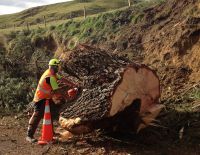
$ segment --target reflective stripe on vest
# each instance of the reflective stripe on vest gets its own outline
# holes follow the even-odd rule
[[[46,94],[50,94],[52,92],[47,90],[46,90],[42,88],[40,84],[38,86],[38,90],[39,90]]]
[[[36,88],[46,94],[50,94],[52,92],[50,91],[49,91],[43,88],[42,85],[46,80],[46,76],[41,80],[43,81],[39,81],[38,88]],[[47,77],[48,77],[48,76],[47,75]]]
[[[52,92],[51,84],[50,86],[47,82],[46,84],[46,78],[49,77],[55,77],[57,80],[56,75],[52,74],[50,70],[51,69],[49,69],[45,71],[41,77],[39,83],[37,87],[36,93],[35,93],[33,101],[36,102],[40,101],[42,99],[50,99],[51,97],[51,90]]]

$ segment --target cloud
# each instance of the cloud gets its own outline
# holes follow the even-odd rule
[[[3,14],[9,14],[21,11],[22,9],[23,8],[12,6],[8,6],[0,5],[0,15]]]
[[[32,0],[27,1],[29,0],[8,0],[10,1],[6,0],[1,0],[0,3],[1,6],[7,6],[8,8],[8,6],[21,8],[25,8],[26,7],[28,2],[36,2],[36,3],[41,1],[39,0],[34,0],[36,1]]]
[[[26,9],[33,7],[44,5],[46,5],[56,3],[70,1],[72,0],[8,0],[10,1],[6,0],[0,0],[0,14],[8,14],[18,12],[23,10]]]

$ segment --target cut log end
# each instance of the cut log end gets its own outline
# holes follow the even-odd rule
[[[121,129],[128,128],[136,130],[140,126],[141,122],[146,122],[143,124],[147,125],[151,123],[159,113],[163,106],[158,106],[158,102],[160,95],[160,85],[159,80],[155,72],[145,65],[138,65],[130,62],[115,55],[108,54],[107,52],[92,48],[89,50],[78,50],[71,53],[68,60],[66,61],[65,66],[72,69],[76,74],[83,78],[84,88],[86,91],[82,92],[81,96],[69,107],[62,110],[60,120],[61,126],[71,132],[76,134],[89,132],[97,128],[115,128]],[[142,115],[149,113],[146,117]]]
[[[160,87],[158,78],[155,75],[152,71],[145,67],[144,67],[137,69],[132,67],[128,67],[123,74],[122,80],[121,82],[116,88],[112,97],[112,102],[110,111],[109,116],[113,116],[119,112],[122,111],[128,106],[133,103],[134,100],[139,99],[141,100],[141,107],[140,111],[141,113],[145,111],[153,104],[156,104],[157,101],[160,96]]]

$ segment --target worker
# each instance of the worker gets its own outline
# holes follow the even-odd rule
[[[37,128],[40,121],[43,117],[44,113],[46,99],[50,101],[50,108],[54,107],[54,104],[52,100],[51,99],[53,95],[54,94],[60,92],[58,91],[63,91],[63,88],[59,88],[58,84],[58,80],[62,77],[57,74],[59,69],[60,63],[61,62],[57,59],[51,59],[49,62],[49,68],[44,72],[39,81],[34,97],[33,101],[34,103],[34,111],[29,121],[26,140],[32,143],[37,142],[37,139],[34,138],[34,134]],[[70,87],[74,87],[74,84],[66,79],[62,78],[63,79],[66,81],[67,81],[67,85]]]

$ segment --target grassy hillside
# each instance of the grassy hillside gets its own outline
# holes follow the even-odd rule
[[[39,72],[34,66],[35,59],[36,60],[43,62],[47,61],[54,56],[59,56],[63,53],[67,53],[71,49],[79,42],[93,45],[97,45],[121,55],[125,55],[131,60],[144,63],[159,69],[158,72],[163,78],[164,92],[167,102],[171,102],[170,97],[168,97],[169,93],[169,90],[177,90],[173,83],[168,83],[177,71],[177,76],[185,70],[191,73],[189,66],[195,71],[191,74],[190,78],[199,79],[199,71],[197,67],[198,63],[191,63],[194,59],[199,57],[194,54],[198,53],[199,45],[197,44],[192,49],[189,43],[193,44],[197,42],[196,35],[199,36],[199,30],[195,27],[188,28],[188,25],[198,23],[198,6],[194,7],[194,4],[186,1],[177,0],[177,9],[173,10],[172,1],[174,0],[165,1],[169,3],[163,3],[163,0],[153,0],[149,2],[144,1],[135,5],[130,8],[123,8],[103,13],[88,17],[84,20],[70,20],[66,21],[62,24],[52,25],[47,28],[38,28],[28,31],[27,30],[13,31],[7,35],[0,37],[0,54],[1,58],[0,65],[0,70],[2,73],[0,80],[0,100],[7,109],[11,109],[12,106],[19,106],[20,109],[32,99],[32,94],[28,94],[28,89],[32,88],[34,89],[37,82],[37,75],[42,73],[43,70],[47,67],[46,63],[39,64]],[[179,60],[173,52],[175,49],[174,53],[179,53],[186,47],[193,52],[193,60],[190,55],[185,55],[184,62],[186,67],[183,69],[175,65],[180,64]],[[184,21],[186,22],[187,31],[178,27],[176,30],[176,25]],[[199,99],[200,89],[195,89],[191,96],[196,99]],[[171,62],[172,59],[177,62],[173,67],[174,69],[168,69],[167,64],[171,65],[175,62]],[[13,87],[17,80],[22,83],[19,86]],[[11,85],[4,85],[5,81],[10,81]],[[19,94],[27,94],[22,96],[27,98],[18,98]],[[183,88],[185,87],[183,82],[175,82],[174,83],[181,83]],[[168,71],[170,76],[163,75]],[[25,85],[23,90],[21,90],[21,85]],[[192,59],[190,63],[186,61]],[[184,6],[188,6],[187,10]],[[197,60],[192,62],[200,62]],[[170,29],[175,26],[173,30]],[[170,91],[172,93],[177,91]]]
[[[58,56],[65,51],[73,48],[77,42],[93,44],[99,44],[107,42],[114,47],[120,47],[125,45],[122,39],[119,43],[114,43],[114,41],[124,28],[130,24],[137,24],[143,21],[144,15],[144,10],[149,7],[155,5],[161,1],[159,0],[155,0],[151,3],[146,1],[140,3],[130,8],[124,8],[88,17],[84,20],[69,20],[55,26],[52,25],[47,28],[37,28],[27,31],[26,29],[18,31],[12,31],[5,35],[0,36],[0,70],[2,74],[0,81],[0,108],[11,110],[14,105],[18,111],[32,100],[33,95],[37,82],[37,76],[42,74],[42,72],[47,68],[47,63],[42,63],[38,64],[38,70],[34,67],[35,60],[42,62],[46,62],[54,56]],[[20,85],[14,85],[17,81]],[[6,85],[3,83],[9,83]]]
[[[111,10],[123,7],[128,5],[127,0],[85,0],[87,2],[81,2],[84,0],[76,0],[74,1],[66,2],[43,6],[28,9],[18,13],[9,15],[4,15],[0,16],[0,29],[4,29],[10,27],[14,27],[14,24],[16,27],[23,26],[28,22],[31,25],[39,24],[44,22],[44,15],[45,17],[47,22],[70,19],[72,17],[80,17],[84,15],[83,10],[84,6],[86,7],[86,11],[87,15],[96,14],[101,12],[105,12]],[[132,3],[136,1],[132,0]]]

